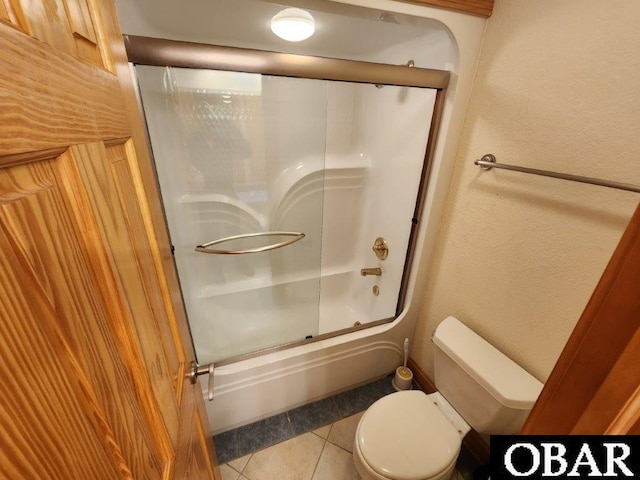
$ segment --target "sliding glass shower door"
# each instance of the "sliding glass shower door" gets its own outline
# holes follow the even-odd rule
[[[268,348],[393,320],[401,312],[401,283],[407,279],[407,253],[411,251],[411,236],[417,222],[417,202],[437,90],[427,88],[333,81],[210,70],[137,65],[136,70],[179,276],[199,363],[217,362]]]
[[[319,310],[326,112],[326,84],[321,81],[219,71],[147,66],[136,66],[137,74],[176,262],[199,364],[216,361],[317,335]],[[303,188],[301,195],[291,198],[294,188]]]

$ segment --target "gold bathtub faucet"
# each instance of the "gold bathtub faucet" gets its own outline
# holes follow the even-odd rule
[[[376,276],[380,276],[382,275],[382,271],[380,267],[375,267],[373,268],[365,268],[361,269],[361,275],[363,276],[372,275]]]

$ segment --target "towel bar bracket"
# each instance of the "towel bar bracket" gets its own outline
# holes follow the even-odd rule
[[[480,162],[485,162],[496,163],[496,157],[492,154],[485,154],[485,155],[481,157]],[[479,163],[475,163],[479,165],[481,169],[486,170],[490,170],[494,167],[493,166]]]

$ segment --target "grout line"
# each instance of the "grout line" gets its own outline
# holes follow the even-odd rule
[[[248,479],[249,480],[251,480],[248,476],[243,473],[244,471],[247,467],[253,456],[253,453],[251,453],[249,458],[242,470],[242,471],[239,477],[238,476],[238,480],[240,480],[240,477],[244,477]]]
[[[329,441],[329,438],[334,425],[335,425],[336,422],[333,422],[331,425],[327,434],[326,440]],[[340,421],[339,419],[338,421]]]
[[[327,439],[327,442],[330,443],[335,446],[340,448],[344,450],[347,450],[345,449],[339,445]],[[349,453],[351,453],[350,451]]]
[[[228,463],[227,463],[223,465],[226,465],[234,471],[240,475],[243,473],[241,472],[240,472]]]
[[[319,455],[315,466],[311,476],[309,480],[313,480],[314,477],[316,473],[320,460],[325,449],[326,447],[327,441],[325,438],[324,442],[323,447]]]
[[[249,457],[245,463],[241,470],[239,470],[233,467],[230,463],[231,462],[238,459],[234,459],[233,459],[223,465],[228,465],[231,469],[239,474],[238,479],[242,476],[244,471],[248,465],[253,455],[253,453],[252,453],[245,455],[237,458],[243,458],[243,457],[248,455]]]
[[[353,456],[353,452],[351,452],[343,447],[333,442],[327,441],[327,443],[329,443],[334,446],[340,450],[342,450],[348,454]],[[456,479],[452,479],[450,480],[454,480]]]
[[[247,461],[243,467],[240,473],[243,474],[244,470],[246,469],[254,454],[255,453],[250,453]]]

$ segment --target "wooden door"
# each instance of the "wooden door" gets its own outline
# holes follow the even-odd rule
[[[183,379],[193,356],[150,161],[141,129],[113,5],[103,0],[0,0],[0,389],[0,478],[16,480],[214,479],[212,443],[200,390]]]

